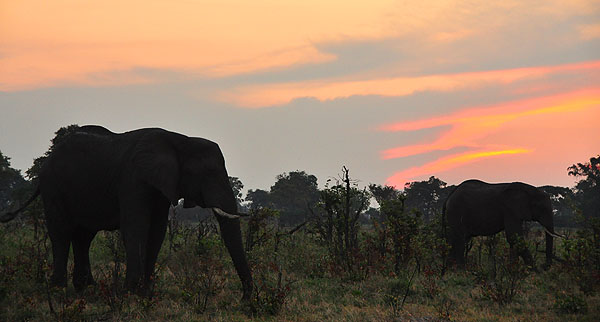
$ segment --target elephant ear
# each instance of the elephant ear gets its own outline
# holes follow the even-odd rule
[[[521,220],[528,221],[532,221],[532,215],[530,197],[527,191],[518,188],[512,187],[504,191],[502,198],[503,198],[503,202],[507,209],[509,209],[512,214],[519,216]]]
[[[138,177],[161,192],[173,205],[177,205],[179,198],[178,188],[179,178],[179,167],[175,153],[168,150],[161,151],[156,147],[139,150],[135,155],[133,162],[138,174]]]

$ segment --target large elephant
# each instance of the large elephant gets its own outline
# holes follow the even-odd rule
[[[70,245],[73,246],[74,261],[73,284],[77,290],[94,283],[90,268],[89,257],[90,243],[98,231],[120,229],[126,252],[126,288],[144,293],[148,289],[167,226],[169,206],[184,197],[186,206],[198,206],[213,209],[219,224],[222,238],[228,250],[243,286],[243,299],[250,299],[253,286],[252,278],[243,247],[239,219],[235,197],[230,186],[223,156],[218,145],[206,139],[190,137],[156,128],[141,129],[118,134],[99,126],[82,126],[66,136],[54,149],[42,166],[37,190],[28,203],[35,199],[37,194],[41,194],[44,206],[47,227],[52,246],[54,265],[52,280],[54,284],[65,286],[67,278],[67,262]],[[14,218],[26,205],[17,211],[0,217],[0,221],[5,222]]]
[[[459,266],[465,266],[465,244],[471,237],[493,235],[503,230],[512,250],[517,252],[529,266],[534,267],[533,259],[529,251],[524,247],[514,247],[519,237],[524,238],[523,221],[537,221],[546,229],[546,266],[551,265],[553,256],[553,237],[560,236],[554,232],[553,213],[550,198],[545,193],[530,185],[521,182],[491,184],[476,180],[469,180],[463,182],[450,194],[445,202],[443,211],[447,237],[450,247],[450,258],[456,261]]]

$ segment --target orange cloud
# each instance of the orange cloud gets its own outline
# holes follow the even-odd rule
[[[420,0],[397,1],[393,0],[350,1],[290,0],[281,1],[261,0],[180,1],[175,4],[167,0],[91,1],[63,0],[19,0],[1,2],[0,18],[0,91],[13,91],[61,85],[107,85],[159,81],[154,77],[135,75],[134,71],[139,68],[176,71],[196,76],[217,77],[296,65],[327,62],[337,58],[331,54],[320,52],[314,44],[350,41],[390,39],[407,36],[423,40],[423,46],[451,43],[461,39],[479,37],[478,46],[489,46],[486,41],[495,42],[505,29],[522,24],[534,25],[551,21],[566,21],[574,17],[589,16],[597,12],[597,4],[584,0],[569,1],[549,0],[541,6],[534,2],[510,1],[482,3],[474,6],[467,0],[424,2]],[[291,90],[290,97],[271,100],[255,97],[229,99],[242,105],[255,106],[278,104],[304,95]],[[435,78],[422,80],[435,89],[459,86],[462,79],[454,79],[460,83]],[[347,90],[340,90],[336,97],[362,94],[353,90],[353,84],[346,84]],[[589,38],[597,34],[595,27],[582,27],[582,37]],[[393,80],[388,86],[409,85],[411,81]],[[563,46],[573,44],[560,38],[555,45]],[[418,54],[422,48],[410,48],[411,52]],[[467,48],[473,53],[479,48]],[[396,87],[392,95],[398,95]],[[444,57],[433,57],[431,61]]]
[[[489,163],[497,157],[520,154],[536,154],[525,163],[533,166],[542,160],[546,163],[552,163],[556,167],[566,168],[571,160],[555,165],[557,159],[564,160],[568,155],[555,155],[559,151],[570,151],[574,155],[583,156],[594,153],[600,148],[600,144],[593,140],[577,140],[598,130],[595,123],[600,116],[600,88],[590,88],[569,93],[519,101],[488,107],[469,108],[450,115],[423,120],[384,125],[379,130],[386,131],[409,131],[440,126],[451,126],[431,143],[409,145],[386,150],[381,153],[382,159],[391,159],[420,154],[437,150],[447,150],[459,147],[468,147],[471,151],[458,154],[452,154],[426,164],[401,171],[388,178],[387,182],[401,187],[407,180],[426,175],[438,175],[452,169],[456,172],[465,173],[463,178],[473,177],[474,169],[462,166],[483,160]],[[500,168],[506,167],[507,162],[504,158],[504,166],[499,164],[486,170],[487,175],[497,173]],[[515,169],[511,169],[510,173],[517,173]],[[545,166],[541,163],[537,168]]]
[[[450,91],[468,88],[476,88],[493,83],[507,84],[523,79],[532,79],[563,72],[600,70],[600,60],[581,63],[547,66],[461,73],[411,77],[400,77],[354,81],[335,79],[315,81],[249,86],[225,91],[219,94],[217,99],[243,107],[256,108],[287,104],[296,98],[313,98],[324,101],[359,95],[404,96],[421,91]]]
[[[382,159],[391,159],[415,155],[437,150],[448,150],[455,147],[478,147],[482,145],[478,141],[495,131],[506,123],[522,117],[553,113],[575,112],[579,110],[597,106],[600,104],[600,87],[561,95],[531,99],[508,103],[492,107],[469,108],[458,112],[452,115],[410,122],[403,122],[380,126],[381,131],[409,131],[446,125],[451,125],[450,129],[438,137],[435,141],[430,143],[405,146],[386,150],[381,153]]]
[[[0,91],[12,91],[59,85],[112,85],[158,81],[154,78],[136,76],[130,71],[140,68],[175,71],[202,77],[216,77],[309,63],[321,63],[333,60],[335,56],[321,52],[313,45],[317,41],[344,39],[344,34],[357,38],[381,38],[387,29],[378,22],[393,0],[376,0],[365,3],[341,1],[320,1],[312,0],[275,2],[268,0],[245,1],[239,0],[170,2],[162,0],[97,1],[56,0],[52,1],[20,0],[1,2],[0,18]],[[111,78],[114,73],[121,75]]]
[[[436,173],[448,170],[468,164],[482,159],[501,156],[516,154],[530,153],[532,150],[524,149],[511,149],[507,150],[493,150],[473,152],[468,152],[444,157],[437,160],[418,167],[413,167],[396,173],[386,180],[386,184],[391,186],[402,187],[413,178],[434,173]]]
[[[598,38],[600,38],[600,24],[590,24],[586,25],[582,25],[578,27],[578,29],[580,36],[583,40],[590,40]]]

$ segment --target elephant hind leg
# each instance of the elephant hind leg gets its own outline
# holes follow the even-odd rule
[[[73,284],[76,290],[79,291],[90,285],[96,285],[92,275],[89,259],[89,249],[92,241],[96,234],[96,232],[89,231],[81,229],[74,233],[72,243],[73,243],[74,265],[73,280]]]
[[[146,259],[144,269],[144,287],[147,291],[151,291],[152,285],[152,277],[154,273],[155,264],[165,236],[168,221],[169,201],[165,198],[161,198],[157,197],[156,205],[153,209],[149,230],[147,245]]]
[[[462,269],[465,265],[465,247],[466,241],[464,237],[460,236],[453,236],[450,241],[450,257],[454,260],[456,265]]]

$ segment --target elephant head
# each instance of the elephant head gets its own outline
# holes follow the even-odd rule
[[[139,169],[139,175],[148,184],[161,191],[164,196],[175,206],[181,197],[186,207],[197,206],[212,209],[219,223],[221,235],[228,250],[243,286],[243,299],[249,299],[252,293],[253,283],[243,246],[236,200],[230,185],[223,155],[218,145],[205,139],[189,137],[174,133],[166,132],[170,135],[157,135],[153,132],[138,143],[133,157],[134,169]]]
[[[536,189],[532,193],[530,200],[531,204],[531,220],[536,221],[545,229],[546,247],[546,264],[547,266],[551,265],[553,256],[553,237],[564,237],[554,231],[553,212],[551,201],[548,195],[542,191]]]

